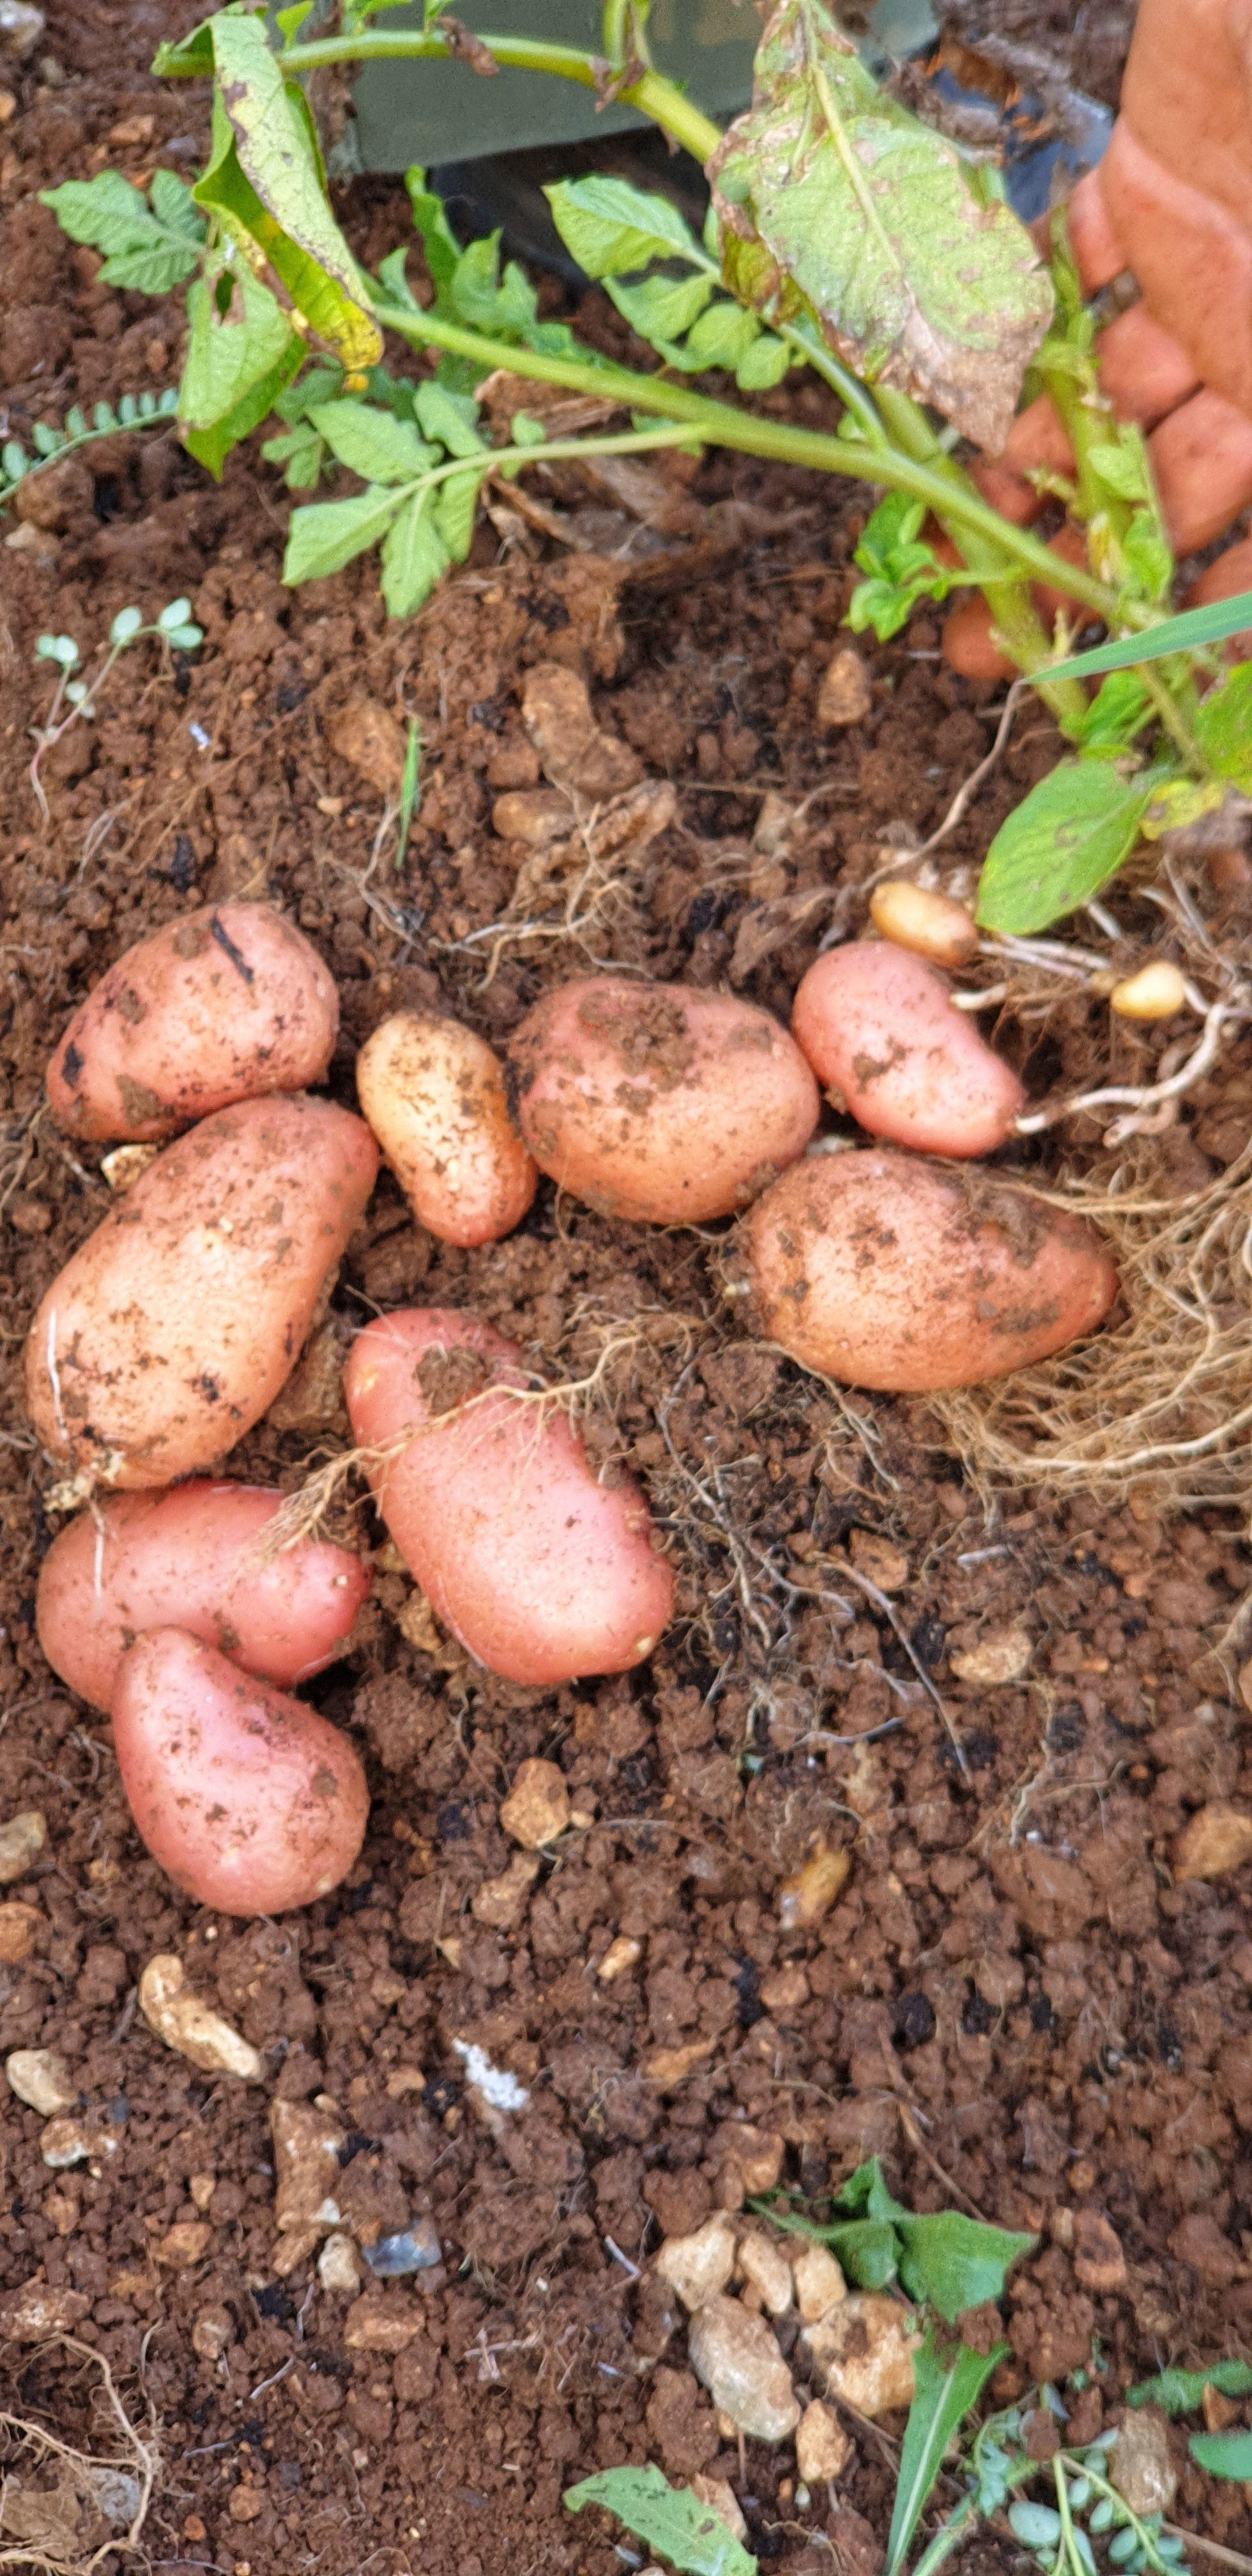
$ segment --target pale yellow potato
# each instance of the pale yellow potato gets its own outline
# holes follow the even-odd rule
[[[1114,1301],[1119,1282],[1110,1254],[1096,1230],[1021,1185],[981,1169],[944,1167],[898,1151],[869,1150],[807,1159],[782,1176],[751,1209],[739,1232],[753,1292],[752,1322],[762,1338],[775,1342],[803,1366],[841,1382],[884,1391],[929,1392],[980,1383],[1044,1358],[1097,1328]]]
[[[240,1103],[203,1122],[160,1154],[67,1264],[38,1307],[26,1351],[26,1401],[42,1446],[77,1475],[127,1489],[160,1486],[218,1462],[268,1409],[299,1357],[323,1283],[338,1263],[371,1193],[378,1151],[364,1122],[332,1104],[297,1095]]]
[[[539,1172],[510,1122],[501,1065],[489,1044],[454,1018],[400,1011],[377,1027],[357,1057],[356,1078],[360,1106],[419,1223],[441,1240],[466,1248],[495,1241],[511,1232],[532,1204]]]

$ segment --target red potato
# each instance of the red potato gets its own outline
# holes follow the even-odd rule
[[[819,956],[798,986],[792,1016],[793,1035],[821,1081],[867,1132],[925,1152],[969,1158],[991,1152],[1005,1142],[1023,1105],[1022,1084],[986,1044],[969,1018],[951,1005],[945,980],[920,958],[888,942],[858,941]]]
[[[349,1357],[344,1386],[355,1438],[365,1448],[387,1447],[411,1431],[420,1434],[368,1469],[380,1512],[393,1539],[438,1616],[479,1664],[508,1680],[537,1686],[630,1669],[647,1657],[672,1614],[673,1580],[667,1563],[653,1550],[647,1503],[631,1480],[598,1483],[567,1416],[502,1392],[464,1403],[481,1389],[525,1389],[529,1380],[518,1348],[466,1315],[438,1309],[413,1309],[375,1320],[357,1337]],[[426,1430],[443,1413],[453,1418]]]
[[[148,1850],[177,1887],[200,1903],[233,1915],[271,1914],[310,1904],[340,1883],[361,1850],[370,1797],[360,1759],[350,1741],[318,1713],[239,1669],[204,1641],[178,1628],[162,1628],[141,1636],[122,1659],[112,1710],[114,1742],[122,1782],[136,1827]]]
[[[118,1494],[72,1520],[57,1536],[40,1569],[35,1605],[39,1642],[52,1669],[81,1697],[104,1711],[110,1707],[121,1657],[142,1631],[173,1626],[215,1646],[241,1669],[285,1688],[306,1680],[341,1654],[371,1581],[368,1567],[349,1549],[303,1537],[267,1562],[256,1562],[261,1541],[285,1500],[280,1492],[235,1483],[193,1480],[163,1494]]]
[[[186,914],[131,949],[108,971],[75,1014],[48,1068],[47,1091],[54,1115],[65,1130],[86,1141],[159,1141],[235,1101],[318,1084],[327,1072],[338,1028],[338,997],[333,979],[305,937],[267,904],[231,902]]]
[[[539,1172],[510,1122],[501,1064],[489,1044],[454,1019],[402,1011],[377,1027],[357,1058],[356,1079],[361,1108],[421,1225],[440,1239],[467,1248],[501,1239],[519,1223],[533,1201]]]
[[[1252,538],[1247,538],[1226,550],[1189,588],[1183,603],[1188,608],[1230,598],[1252,589]],[[1241,660],[1252,656],[1252,627],[1229,639],[1221,649],[1232,660]]]
[[[662,1224],[699,1223],[740,1210],[802,1153],[817,1124],[819,1101],[813,1077],[799,1050],[767,1012],[739,1000],[680,985],[650,985],[608,975],[574,980],[547,994],[523,1020],[508,1046],[518,1125],[538,1167],[601,1215]]]
[[[66,1265],[38,1308],[26,1350],[26,1400],[40,1443],[77,1474],[126,1489],[163,1486],[219,1461],[270,1406],[298,1359],[324,1282],[339,1261],[373,1188],[378,1151],[364,1122],[331,1104],[299,1095],[240,1103],[206,1120],[159,1155]]]
[[[1112,1259],[1094,1230],[1009,1180],[974,1168],[957,1172],[880,1149],[809,1160],[783,1176],[751,1210],[741,1229],[757,1329],[806,1368],[852,1385],[893,1392],[929,1392],[981,1383],[1040,1360],[1095,1329],[1111,1307],[1119,1285]]]

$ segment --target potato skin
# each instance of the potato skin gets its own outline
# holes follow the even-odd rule
[[[306,1338],[323,1281],[338,1262],[370,1195],[377,1169],[377,1148],[364,1122],[331,1104],[301,1095],[240,1103],[206,1120],[159,1155],[67,1264],[38,1307],[26,1350],[26,1402],[40,1440],[53,1457],[122,1490],[161,1486],[213,1464],[261,1417],[288,1377]]]
[[[488,1043],[455,1019],[403,1011],[390,1017],[374,1031],[357,1058],[356,1075],[360,1106],[420,1224],[439,1239],[466,1248],[501,1239],[519,1223],[534,1199],[539,1172],[510,1122],[501,1063]]]
[[[48,1067],[47,1092],[55,1118],[70,1134],[87,1141],[159,1141],[235,1101],[313,1086],[324,1078],[335,1044],[339,1012],[335,982],[307,940],[273,908],[261,903],[229,902],[188,913],[129,950],[103,977],[76,1012]]]
[[[650,1652],[673,1610],[673,1581],[669,1567],[651,1548],[648,1506],[634,1483],[599,1484],[566,1415],[491,1394],[369,1470],[379,1510],[398,1548],[439,1617],[479,1663],[508,1680],[537,1686],[630,1669]],[[344,1386],[355,1437],[363,1446],[382,1445],[448,1411],[481,1386],[526,1387],[526,1371],[518,1348],[466,1315],[440,1309],[411,1309],[375,1320],[357,1337],[349,1356]]]
[[[818,1121],[817,1088],[801,1052],[768,1013],[740,1000],[677,984],[648,985],[608,975],[574,980],[546,995],[521,1022],[507,1049],[519,1128],[541,1170],[602,1215],[663,1224],[698,1223],[741,1210],[803,1151]]]
[[[253,1553],[285,1500],[279,1491],[199,1478],[160,1494],[119,1494],[78,1515],[59,1532],[41,1565],[36,1594],[37,1634],[46,1659],[60,1678],[91,1705],[109,1710],[122,1657],[141,1631],[172,1625],[214,1646],[240,1669],[287,1689],[326,1667],[342,1650],[372,1578],[358,1555],[330,1543],[302,1537],[265,1564],[252,1563]]]
[[[792,1010],[792,1034],[823,1084],[841,1096],[850,1114],[871,1134],[922,1152],[976,1158],[1004,1144],[1023,1105],[1023,1088],[1009,1067],[986,1045],[975,1026],[951,1005],[945,980],[921,959],[887,942],[859,941],[821,955],[801,980]]]
[[[849,1384],[892,1392],[928,1392],[980,1383],[1045,1357],[1095,1329],[1111,1307],[1119,1284],[1110,1254],[1095,1230],[997,1173],[937,1166],[898,1152],[867,1150],[808,1160],[783,1176],[749,1213],[739,1233],[753,1291],[755,1328],[807,1368]]]
[[[340,1882],[361,1850],[370,1800],[361,1761],[350,1741],[318,1713],[239,1669],[202,1640],[174,1627],[141,1635],[121,1660],[112,1713],[116,1756],[131,1813],[144,1844],[175,1885],[197,1901],[235,1916],[275,1913],[310,1904]]]

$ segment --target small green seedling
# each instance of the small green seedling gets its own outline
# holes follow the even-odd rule
[[[68,411],[61,429],[36,421],[30,432],[33,455],[14,437],[0,445],[0,509],[10,504],[18,486],[51,465],[93,443],[123,433],[174,425],[178,408],[178,388],[171,387],[157,393],[147,389],[139,395],[124,394],[115,410],[105,401],[95,403],[90,420],[78,406]]]
[[[69,634],[45,632],[36,639],[35,658],[51,662],[58,671],[56,690],[43,724],[32,729],[37,748],[30,769],[31,783],[46,823],[50,814],[39,771],[43,755],[60,740],[76,720],[93,721],[100,693],[122,653],[138,642],[152,638],[171,651],[185,654],[196,650],[203,640],[203,630],[192,620],[190,599],[181,597],[166,604],[153,624],[145,625],[141,609],[127,605],[114,617],[94,675],[89,680],[79,676],[82,655],[77,641]]]
[[[1156,2404],[1172,2417],[1200,2408],[1207,2388],[1229,2397],[1252,2395],[1252,2365],[1234,2358],[1221,2360],[1192,2373],[1174,2368],[1127,2391],[1128,2405]],[[1245,2428],[1191,2435],[1189,2453],[1198,2466],[1213,2476],[1245,2483],[1252,2479],[1252,2431]]]

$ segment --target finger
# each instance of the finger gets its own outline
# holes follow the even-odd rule
[[[978,593],[960,602],[949,614],[944,624],[941,641],[943,659],[961,676],[983,681],[1015,676],[1016,667],[993,640],[993,620],[986,602]]]
[[[1227,0],[1175,0],[1141,0],[1121,91],[1122,115],[1145,150],[1177,178],[1215,198],[1247,229],[1252,229],[1252,12]]]
[[[1000,458],[975,460],[969,471],[981,495],[1015,525],[1029,525],[1044,507],[1044,498],[1027,478],[1027,469],[1044,469],[1068,476],[1075,469],[1071,445],[1049,398],[1043,394],[1016,417]]]
[[[1244,591],[1252,591],[1252,538],[1246,538],[1227,550],[1201,574],[1186,593],[1184,604],[1187,608],[1201,606],[1233,597]],[[1252,627],[1229,639],[1223,649],[1233,660],[1252,656]]]
[[[1252,415],[1252,235],[1218,201],[1170,172],[1137,141],[1124,117],[1119,119],[1099,171],[1104,195],[1152,316],[1189,354],[1199,380]]]
[[[1077,183],[1067,202],[1066,211],[1070,245],[1085,295],[1094,295],[1130,264],[1103,189],[1099,168],[1086,173]]]
[[[1144,303],[1138,303],[1122,314],[1098,338],[1096,348],[1101,386],[1119,418],[1150,429],[1198,387],[1199,378],[1189,354],[1154,318]]]
[[[1174,412],[1151,434],[1148,445],[1165,527],[1175,554],[1184,555],[1208,546],[1252,499],[1252,418],[1206,386]]]

